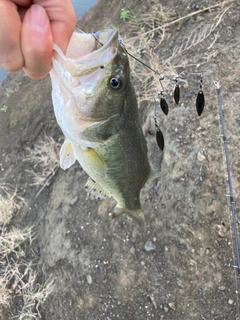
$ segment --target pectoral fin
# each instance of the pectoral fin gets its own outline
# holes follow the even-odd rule
[[[63,170],[68,169],[72,165],[75,163],[76,159],[70,142],[66,139],[63,144],[60,151],[60,165]]]

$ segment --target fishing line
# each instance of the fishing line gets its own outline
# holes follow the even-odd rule
[[[236,258],[237,262],[235,268],[237,268],[238,272],[239,275],[240,273],[240,262],[239,243],[237,225],[237,221],[235,211],[234,200],[232,184],[231,177],[230,166],[228,150],[226,133],[225,130],[224,118],[223,113],[223,108],[221,100],[220,90],[220,86],[218,82],[216,81],[215,81],[213,82],[216,88],[218,101],[219,109],[219,113],[221,122],[222,134],[221,134],[224,143],[225,157],[227,169],[228,182],[229,190],[229,197],[231,209],[232,217],[233,229],[234,233],[235,243]]]
[[[157,75],[159,76],[159,80],[163,90],[163,84],[162,86],[161,80],[164,80],[164,76],[165,77],[172,81],[176,81],[176,80],[180,75],[180,74],[178,75],[173,79],[169,77],[166,75],[161,74],[157,71],[152,68],[147,64],[142,61],[129,52],[126,48],[122,40],[121,39],[120,44],[121,46],[124,50],[126,54],[130,56],[130,57],[134,59],[153,72]],[[96,32],[94,33],[93,31],[92,35],[97,42],[102,46],[105,44],[101,43],[97,37],[97,33]],[[182,71],[181,74],[183,73]]]
[[[121,46],[128,55],[143,65],[147,68],[149,69],[156,74],[162,77],[162,75],[158,72],[150,67],[150,66],[143,62],[139,59],[137,58],[129,52],[128,51],[125,46],[123,42],[124,41],[120,41],[120,44]],[[103,43],[100,42],[98,38],[97,38],[95,34],[97,33],[92,33],[92,35],[99,44],[103,46]]]

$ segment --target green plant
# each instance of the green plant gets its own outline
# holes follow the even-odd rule
[[[144,29],[141,24],[137,16],[132,9],[127,8],[123,8],[121,11],[120,18],[125,21],[127,20],[131,21],[132,25],[134,26],[139,30],[143,32],[144,32]]]
[[[4,105],[0,110],[4,112],[6,112],[8,107],[9,106]]]
[[[158,12],[158,16],[161,21],[165,22],[166,18],[166,16],[163,10],[163,8],[161,4],[160,5],[160,10]]]
[[[123,8],[121,11],[120,18],[123,20],[129,19],[136,18],[136,16],[133,11],[133,10],[127,8]]]

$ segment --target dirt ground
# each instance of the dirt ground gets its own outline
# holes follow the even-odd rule
[[[155,247],[153,251],[146,251],[140,239],[138,226],[126,214],[113,221],[109,214],[115,203],[113,199],[100,201],[88,199],[85,190],[86,175],[78,164],[65,171],[59,169],[49,185],[35,198],[39,188],[32,187],[32,179],[26,170],[34,170],[34,165],[28,161],[23,161],[27,154],[27,148],[34,148],[35,144],[50,135],[57,141],[62,141],[62,134],[54,117],[51,99],[51,85],[49,77],[39,81],[30,80],[21,72],[10,74],[0,88],[0,109],[8,105],[6,112],[0,111],[0,181],[13,184],[28,204],[14,217],[8,228],[33,226],[35,233],[34,241],[22,244],[26,253],[25,260],[33,263],[39,275],[37,280],[41,283],[50,277],[55,281],[54,289],[40,308],[41,320],[108,320],[119,319],[140,320],[155,319],[178,320],[232,320],[239,319],[238,277],[236,272],[232,222],[226,192],[226,173],[216,92],[213,81],[220,81],[228,142],[236,213],[240,210],[240,162],[239,158],[240,114],[239,104],[240,54],[240,5],[238,1],[231,1],[222,8],[218,6],[191,16],[189,14],[213,5],[217,1],[178,0],[160,2],[169,22],[188,15],[190,16],[166,27],[165,39],[159,47],[157,38],[153,36],[153,44],[161,61],[171,58],[169,65],[174,66],[177,72],[185,71],[188,85],[181,84],[181,100],[178,106],[169,102],[169,113],[166,117],[159,108],[157,112],[159,124],[165,139],[165,148],[163,153],[156,148],[155,138],[150,134],[155,127],[152,119],[153,109],[150,100],[141,102],[139,111],[148,143],[150,160],[161,169],[160,178],[148,182],[141,193],[141,203],[146,216],[147,229],[144,241],[152,241]],[[121,8],[130,7],[140,18],[142,13],[151,12],[158,3],[150,0],[140,1],[116,1],[99,0],[96,6],[89,10],[78,24],[81,29],[90,32],[118,25],[123,39],[129,40],[132,21],[120,19]],[[206,27],[217,23],[219,16],[228,6],[216,28],[207,39],[176,56],[172,54],[192,33],[199,34]],[[206,105],[200,118],[196,112],[195,102],[199,86],[199,72],[204,74],[203,82]],[[20,298],[14,297],[10,310],[3,311],[1,319],[6,320],[17,314],[22,302]],[[156,92],[160,89],[157,82]]]

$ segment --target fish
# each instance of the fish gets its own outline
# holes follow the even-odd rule
[[[50,73],[52,85],[52,101],[57,122],[65,136],[65,140],[60,151],[60,166],[65,170],[78,161],[83,169],[89,176],[86,186],[90,194],[97,198],[113,197],[117,203],[112,212],[115,218],[123,213],[127,213],[143,225],[145,220],[140,201],[140,192],[148,180],[156,175],[149,162],[147,146],[142,129],[138,112],[138,106],[134,88],[130,76],[130,69],[128,55],[122,39],[117,30],[107,29],[92,33],[86,33],[80,30],[75,30],[70,41],[65,55],[55,43],[53,50],[52,69]]]

